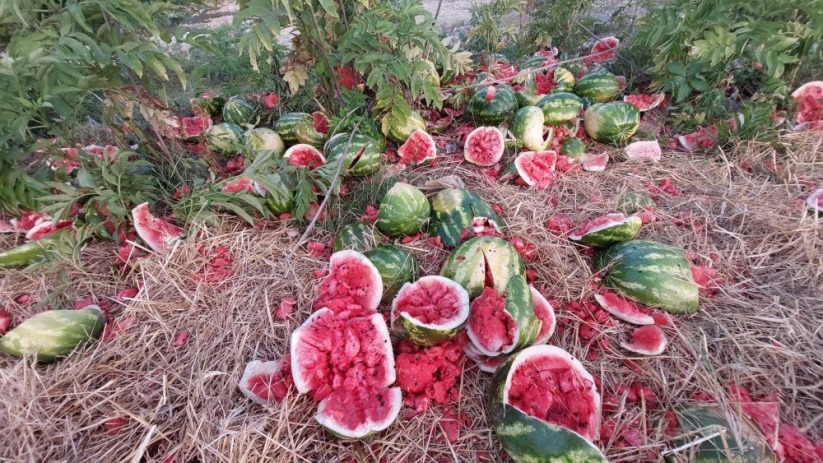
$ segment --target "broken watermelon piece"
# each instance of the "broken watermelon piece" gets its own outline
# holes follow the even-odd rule
[[[150,213],[147,201],[132,209],[132,216],[135,229],[142,240],[154,251],[160,253],[164,252],[168,246],[177,241],[182,235],[183,229],[155,216]]]
[[[817,189],[806,199],[806,203],[808,207],[815,211],[819,215],[823,215],[823,189]]]
[[[239,388],[244,395],[251,400],[262,405],[270,405],[282,401],[294,385],[291,374],[290,357],[286,356],[280,360],[263,362],[258,360],[251,361],[246,366],[242,377],[239,383]]]
[[[650,161],[655,163],[660,161],[662,155],[662,151],[658,141],[656,140],[650,141],[640,141],[632,142],[623,149],[628,160]]]
[[[495,127],[478,127],[472,131],[466,138],[464,145],[464,158],[471,163],[481,166],[487,167],[492,166],[500,161],[505,150],[505,140],[501,131]]]
[[[556,316],[553,308],[551,304],[535,287],[530,285],[530,289],[533,301],[535,316],[541,322],[540,329],[534,343],[536,345],[547,343],[556,330],[557,324]]]
[[[540,190],[547,188],[553,182],[556,177],[555,170],[558,154],[552,150],[545,151],[531,151],[520,153],[515,160],[515,167],[521,179],[528,185]]]
[[[296,167],[302,167],[310,169],[314,169],[326,163],[326,160],[322,153],[315,147],[307,144],[296,144],[288,149],[284,154],[284,158],[288,159],[289,164]]]
[[[583,170],[591,172],[595,172],[604,171],[607,164],[609,160],[609,156],[608,152],[604,152],[598,155],[594,154],[586,153],[581,156],[581,162]]]
[[[714,126],[708,126],[696,130],[686,135],[682,135],[678,136],[678,141],[682,147],[688,151],[692,151],[709,149],[715,147],[718,136],[718,129]]]
[[[635,106],[639,111],[644,112],[658,107],[663,101],[666,94],[661,92],[656,94],[638,94],[626,95],[623,97],[623,101]]]
[[[603,290],[594,296],[599,305],[605,310],[615,317],[626,322],[637,325],[650,325],[655,324],[655,319],[650,315],[651,309],[645,307],[633,301],[626,299],[611,291]]]
[[[642,218],[635,216],[627,216],[622,213],[611,213],[588,221],[572,231],[569,235],[570,240],[589,246],[604,247],[608,245],[633,239],[639,232],[642,226]]]
[[[631,334],[631,342],[621,342],[621,347],[632,352],[637,353],[642,355],[653,356],[662,354],[665,350],[668,344],[668,340],[662,330],[656,325],[647,325],[633,330]]]
[[[404,403],[418,412],[423,412],[433,403],[445,405],[459,400],[460,388],[460,378],[463,372],[462,364],[464,356],[463,349],[468,342],[464,335],[437,346],[425,347],[419,347],[407,341],[401,341],[398,345],[399,354],[396,360],[397,384],[406,395]]]
[[[437,151],[435,142],[431,135],[421,129],[416,129],[409,137],[398,150],[398,154],[400,157],[400,164],[417,165],[429,160],[436,158]]]
[[[362,315],[374,312],[380,303],[383,291],[382,279],[378,270],[368,258],[359,252],[351,250],[342,250],[331,255],[329,273],[319,286],[318,295],[314,305],[315,309],[328,308],[337,314],[346,315]]]
[[[455,337],[458,331],[469,317],[469,295],[461,285],[445,277],[434,275],[421,277],[415,283],[405,283],[392,301],[391,320],[393,331],[399,336],[422,346],[429,346],[442,343]]]

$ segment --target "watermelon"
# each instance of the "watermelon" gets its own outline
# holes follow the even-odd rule
[[[0,253],[0,268],[24,267],[45,259],[50,252],[55,249],[63,236],[71,231],[68,229],[64,229],[45,237],[32,241],[23,244],[6,250]]]
[[[263,362],[258,360],[253,360],[247,364],[238,385],[244,396],[258,404],[265,405],[271,405],[280,401],[286,396],[291,388],[291,376],[289,356],[279,360]]]
[[[644,194],[635,192],[627,192],[618,197],[617,209],[627,214],[630,214],[646,208],[653,207],[656,205],[653,199]]]
[[[802,85],[791,94],[796,101],[796,109],[795,120],[802,128],[812,128],[809,126],[818,126],[823,119],[823,81],[813,81]]]
[[[580,138],[574,137],[565,138],[561,144],[561,149],[560,154],[567,156],[574,159],[580,159],[586,152],[586,147],[584,142]]]
[[[619,45],[620,40],[613,36],[609,36],[596,41],[591,50],[589,55],[595,55],[590,58],[593,63],[601,63],[615,59],[617,55],[615,51]]]
[[[557,326],[557,321],[554,309],[550,303],[537,289],[530,285],[530,290],[532,297],[535,316],[540,322],[540,329],[533,343],[535,345],[543,344],[547,343],[554,333]]]
[[[276,181],[272,183],[277,187],[274,189],[269,189],[265,195],[265,205],[273,214],[278,215],[291,211],[294,205],[294,192],[289,186],[278,177]]]
[[[421,232],[428,222],[431,210],[427,197],[418,189],[406,183],[398,182],[385,194],[380,203],[376,225],[379,230],[387,235],[392,237],[412,235]]]
[[[649,314],[649,310],[640,306],[634,302],[621,297],[612,291],[602,290],[594,298],[601,307],[615,317],[626,322],[637,325],[651,325],[655,323],[654,318]]]
[[[551,90],[551,93],[568,92],[573,92],[576,79],[573,73],[567,69],[562,67],[559,67],[554,70],[553,75],[554,85]]]
[[[510,129],[515,138],[522,142],[524,148],[535,151],[544,150],[552,141],[554,132],[550,128],[548,140],[544,135],[544,115],[541,109],[535,106],[524,106],[515,113]]]
[[[640,141],[632,142],[624,148],[624,152],[628,160],[633,160],[657,162],[661,159],[662,151],[657,139],[650,141]]]
[[[585,111],[584,122],[585,129],[589,136],[600,143],[622,144],[628,141],[636,132],[640,124],[640,112],[630,104],[623,102],[610,102],[612,103],[594,104]]]
[[[106,319],[99,307],[95,305],[91,305],[79,310],[54,310],[38,313],[24,321],[0,338],[0,351],[18,358],[33,356],[39,362],[50,362],[67,356],[84,344],[98,336],[106,323]]]
[[[486,201],[473,192],[464,189],[448,188],[437,193],[431,200],[431,209],[432,213],[430,225],[431,233],[440,237],[444,245],[448,247],[455,247],[460,243],[462,232],[466,229],[471,229],[477,218],[489,223],[501,234],[506,226],[501,218]]]
[[[606,463],[607,459],[593,442],[599,439],[600,431],[601,399],[592,376],[577,359],[559,347],[544,345],[538,345],[527,348],[512,356],[498,367],[494,373],[487,403],[487,407],[493,429],[504,450],[518,463],[535,462],[555,463],[564,462],[589,463]]]
[[[387,125],[391,118],[384,118],[383,133],[391,140],[399,144],[404,143],[411,135],[416,130],[426,130],[426,121],[421,115],[413,111],[412,111],[407,119],[398,123]]]
[[[342,317],[327,309],[320,309],[309,317],[303,324],[292,333],[290,346],[292,374],[296,390],[301,394],[312,393],[313,398],[320,403],[314,419],[336,436],[346,439],[360,439],[387,428],[396,420],[402,405],[402,394],[399,387],[389,387],[396,379],[394,357],[388,329],[382,315],[378,313],[355,317]]]
[[[296,135],[297,126],[308,125],[313,125],[313,118],[309,113],[295,112],[283,114],[276,122],[274,125],[274,129],[286,144],[291,144],[298,143],[297,134]]]
[[[716,126],[708,126],[703,128],[700,128],[688,134],[678,136],[678,141],[681,146],[688,151],[693,151],[703,149],[708,149],[713,148],[716,144],[718,136],[718,132]]]
[[[468,358],[476,364],[480,370],[489,373],[494,373],[499,365],[505,362],[507,358],[506,356],[489,356],[483,355],[470,341],[464,345],[464,352]]]
[[[806,203],[808,207],[815,211],[819,215],[823,215],[823,189],[817,189],[807,198]]]
[[[404,284],[414,281],[419,272],[419,268],[418,264],[412,255],[400,247],[392,245],[380,246],[365,252],[365,256],[371,261],[380,274],[383,285],[383,289],[382,302],[387,302],[393,298]]]
[[[212,117],[220,115],[226,102],[224,98],[218,96],[214,97],[209,96],[207,92],[190,100],[190,105],[194,115],[200,117]]]
[[[375,247],[378,242],[373,225],[363,222],[355,222],[346,225],[340,229],[333,242],[332,251],[335,252],[348,249],[360,252],[365,252]]]
[[[554,92],[541,98],[537,105],[542,111],[544,115],[546,125],[555,125],[575,120],[582,109],[583,105],[579,97],[572,93],[564,92]]]
[[[467,137],[464,144],[464,158],[468,161],[474,164],[487,167],[492,166],[501,160],[505,149],[505,140],[501,131],[494,127],[476,127]]]
[[[365,135],[357,133],[352,136],[348,133],[340,133],[335,135],[327,141],[324,147],[324,151],[328,158],[328,162],[335,165],[339,159],[343,158],[345,163],[343,173],[347,176],[362,176],[369,175],[379,170],[381,164],[382,152],[379,142]]]
[[[469,316],[469,296],[465,289],[456,282],[442,276],[432,275],[423,277],[413,283],[405,283],[393,300],[391,306],[391,322],[393,330],[400,338],[407,339],[421,346],[430,346],[443,343],[454,338]]]
[[[675,440],[672,445],[682,449],[677,456],[685,461],[701,463],[721,462],[760,463],[776,463],[780,461],[769,446],[768,441],[759,430],[756,424],[743,413],[734,413],[734,422],[730,421],[729,411],[725,406],[710,404],[675,409],[677,427],[672,435],[683,436]]]
[[[235,96],[228,99],[225,104],[222,111],[222,117],[225,122],[241,125],[245,125],[249,124],[254,125],[252,121],[256,109],[250,102],[243,97],[239,96]]]
[[[206,142],[210,149],[214,150],[226,155],[232,155],[242,151],[242,144],[243,130],[239,125],[225,122],[214,125],[205,132]]]
[[[151,249],[158,253],[163,253],[181,237],[183,233],[183,229],[153,215],[149,210],[147,201],[132,209],[133,224],[138,235]]]
[[[604,71],[600,71],[587,74],[575,83],[574,93],[581,97],[589,98],[598,103],[604,103],[612,100],[620,91],[616,77],[611,73]]]
[[[180,129],[181,131],[181,137],[186,141],[196,141],[206,134],[204,133],[213,126],[211,118],[206,116],[200,117],[195,117],[185,117],[180,119],[181,125]]]
[[[518,174],[523,181],[528,185],[540,190],[545,189],[556,179],[555,169],[558,156],[556,152],[551,150],[532,152],[532,151],[520,153],[515,160],[515,167]]]
[[[524,263],[515,248],[507,241],[500,238],[488,236],[482,236],[469,239],[452,252],[443,265],[440,274],[455,281],[464,287],[472,298],[479,296],[485,287],[487,282],[491,282],[495,291],[499,294],[505,293],[507,284],[513,276],[524,274],[525,270]]]
[[[631,334],[631,342],[620,342],[621,347],[632,352],[637,353],[642,355],[653,356],[662,354],[668,344],[668,340],[660,327],[654,324],[650,324],[634,329]]]
[[[288,160],[289,165],[311,169],[314,169],[326,163],[326,160],[322,153],[313,146],[305,144],[297,144],[292,146],[284,153],[283,157]]]
[[[374,312],[380,304],[383,292],[382,279],[379,272],[373,263],[364,254],[350,250],[344,250],[333,253],[330,259],[329,273],[320,283],[317,297],[314,303],[314,309],[328,308],[337,313],[343,315],[370,313]]]
[[[599,254],[595,260],[595,269],[605,274],[603,280],[606,286],[610,287],[620,294],[645,306],[656,307],[672,313],[695,313],[699,307],[699,299],[698,286],[694,281],[691,270],[691,265],[685,257],[685,251],[679,248],[651,241],[634,240],[615,244]]]
[[[516,274],[509,279],[502,292],[496,291],[492,282],[488,280],[480,295],[471,302],[466,332],[474,347],[484,355],[492,357],[510,353],[532,344],[540,332],[541,322],[536,316],[532,296],[524,275]]]
[[[634,106],[641,112],[645,112],[658,107],[663,101],[665,97],[665,93],[660,93],[648,95],[646,94],[638,94],[626,95],[623,97],[623,101]]]
[[[271,153],[271,159],[279,159],[283,154],[285,150],[285,146],[283,141],[278,134],[274,130],[266,128],[255,128],[245,133],[243,143],[245,147],[244,151],[252,160],[262,153]]]
[[[501,84],[501,85],[492,85],[478,89],[467,104],[467,114],[477,122],[484,125],[498,125],[512,118],[518,105],[515,92],[510,86]]]
[[[320,149],[326,141],[329,128],[329,120],[323,113],[318,111],[311,114],[311,121],[306,120],[297,123],[293,126],[294,134],[297,142],[310,145]]]
[[[590,220],[572,231],[569,235],[569,239],[576,242],[590,246],[603,247],[613,244],[633,239],[638,234],[642,224],[641,218],[636,216],[627,216],[622,213],[612,213]]]
[[[422,129],[416,129],[409,137],[398,150],[398,154],[400,158],[400,163],[410,165],[417,165],[436,158],[437,152],[436,145],[432,136]]]
[[[604,171],[609,159],[609,155],[608,152],[604,152],[598,155],[586,153],[582,155],[580,159],[582,166],[583,170],[593,172]]]

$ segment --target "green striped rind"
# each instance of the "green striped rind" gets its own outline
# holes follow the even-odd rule
[[[294,205],[294,193],[290,187],[280,179],[280,181],[272,182],[276,189],[268,188],[265,203],[268,209],[274,214],[280,214],[290,212]]]
[[[356,222],[348,224],[341,228],[337,234],[333,243],[332,252],[348,249],[363,253],[375,247],[377,242],[373,225],[363,222]]]
[[[543,136],[544,119],[544,115],[541,109],[535,106],[524,106],[516,112],[512,121],[510,129],[512,133],[517,139],[522,141],[524,147],[530,150],[535,151],[543,150],[547,145],[546,141]]]
[[[524,91],[520,91],[516,93],[516,97],[517,103],[519,108],[530,106],[536,106],[539,101],[545,96],[534,93],[529,93]]]
[[[410,340],[419,346],[433,346],[453,339],[464,325],[469,315],[469,298],[464,289],[454,282],[440,276],[427,276],[422,279],[440,280],[439,284],[450,286],[453,291],[459,290],[459,296],[462,301],[460,312],[451,320],[447,323],[437,326],[422,323],[401,310],[397,305],[397,298],[393,301],[391,310],[392,330],[401,338]],[[409,282],[403,286],[398,294],[398,299],[404,291],[414,290],[416,284]]]
[[[226,122],[214,125],[206,131],[206,142],[210,148],[223,154],[234,154],[243,150],[243,129],[237,124]]]
[[[472,96],[467,105],[467,112],[473,119],[483,125],[498,125],[510,119],[513,115],[518,105],[515,92],[512,87],[505,85],[495,85],[496,92],[494,98],[490,101],[486,101],[486,94],[489,87],[482,87]]]
[[[561,145],[561,150],[560,154],[570,157],[574,159],[579,159],[582,155],[586,153],[586,147],[583,141],[576,137],[570,137],[565,139],[564,139]]]
[[[493,428],[504,450],[518,463],[609,463],[604,454],[590,441],[581,435],[569,429],[536,419],[507,404],[505,398],[506,387],[513,364],[519,355],[528,355],[531,349],[527,349],[510,357],[495,370],[487,401],[487,407]],[[551,350],[560,348],[551,346],[537,346],[532,349]]]
[[[190,100],[191,107],[195,115],[206,114],[210,116],[216,116],[220,114],[226,102],[224,98],[218,96],[208,98],[201,96],[199,96]]]
[[[672,313],[695,313],[699,307],[698,285],[694,282],[688,261],[683,249],[651,241],[635,240],[613,245],[598,255],[594,262],[597,271],[605,270],[606,274],[604,282],[622,295],[645,305],[659,308]]]
[[[538,101],[537,105],[542,111],[544,115],[544,123],[547,125],[556,125],[576,119],[583,106],[580,98],[572,93],[564,92],[553,93],[543,97]]]
[[[525,266],[520,256],[511,244],[500,238],[488,236],[482,236],[467,240],[456,249],[446,260],[441,270],[442,275],[457,282],[466,289],[472,299],[482,293],[486,280],[486,263],[488,263],[489,269],[494,282],[494,288],[500,295],[505,293],[509,280],[515,275],[523,275],[525,271]]]
[[[38,362],[50,362],[69,355],[80,346],[99,335],[105,324],[106,320],[100,309],[96,306],[91,306],[78,310],[56,310],[39,313],[26,320],[0,338],[0,351],[4,352],[15,357],[34,356]]]
[[[569,235],[569,239],[576,242],[590,246],[603,247],[616,243],[627,241],[633,239],[639,232],[642,226],[642,219],[637,216],[631,216],[621,222],[600,230],[588,233],[580,237],[575,236],[573,233]]]
[[[420,190],[413,186],[399,181],[388,191],[382,199],[379,207],[378,218],[376,225],[381,232],[393,237],[412,235],[422,231],[429,220],[431,209],[428,200]]]
[[[296,126],[306,124],[313,125],[313,120],[311,115],[307,113],[297,112],[283,114],[274,124],[274,129],[286,144],[299,143],[296,134]]]
[[[619,86],[616,78],[613,74],[603,71],[588,74],[576,82],[574,86],[574,91],[578,96],[591,98],[594,102],[602,103],[610,101],[619,93]]]
[[[539,333],[541,324],[534,311],[532,294],[524,274],[516,274],[511,277],[506,287],[505,298],[506,296],[505,310],[511,315],[515,322],[517,327],[518,337],[513,348],[508,352],[514,352],[533,344]]]
[[[327,141],[324,147],[324,152],[327,159],[327,163],[335,164],[345,152],[345,167],[344,175],[363,176],[371,174],[379,170],[381,164],[382,152],[379,142],[365,135],[357,133],[351,138],[351,143],[347,152],[345,151],[350,137],[350,133],[339,133]],[[357,162],[352,166],[356,158]],[[359,151],[363,150],[362,155]]]
[[[634,192],[627,192],[618,197],[617,208],[618,210],[625,213],[633,213],[647,207],[653,207],[656,205],[653,199],[645,194]]]
[[[501,217],[494,211],[490,205],[479,196],[474,193],[464,189],[449,188],[440,191],[432,199],[431,203],[432,215],[430,227],[432,233],[440,237],[445,246],[454,247],[459,244],[461,235],[464,229],[472,227],[474,217],[484,217],[497,226],[497,230],[501,232],[505,230],[505,225]]]
[[[636,133],[640,125],[640,112],[632,105],[621,101],[592,105],[586,110],[584,118],[585,129],[589,136],[601,143],[624,144]]]
[[[0,268],[24,267],[41,260],[44,259],[49,252],[54,249],[60,237],[69,232],[68,228],[37,240],[26,243],[7,250],[0,253]]]
[[[245,147],[244,152],[250,155],[252,161],[259,153],[266,152],[271,152],[272,159],[277,159],[281,158],[285,150],[285,145],[282,139],[274,130],[266,128],[256,128],[249,131],[244,134],[243,142]]]
[[[296,138],[299,143],[308,144],[317,148],[322,148],[327,139],[327,135],[319,132],[315,128],[313,120],[310,115],[310,121],[295,124],[293,129]]]
[[[724,409],[717,405],[683,407],[675,411],[682,435],[689,435],[687,439],[679,439],[674,442],[674,446],[687,448],[679,456],[688,461],[700,463],[721,462],[744,463],[774,463],[778,461],[766,439],[753,422],[743,414],[735,413],[739,426],[731,426]],[[710,438],[696,445],[688,445],[692,442],[696,442],[705,437]]]
[[[565,68],[559,67],[554,70],[554,85],[551,90],[551,93],[564,92],[573,92],[576,80],[573,73]]]
[[[537,55],[529,57],[524,60],[521,65],[521,69],[538,69],[546,65],[547,58],[543,56]]]
[[[364,253],[364,254],[374,265],[377,269],[381,277],[383,284],[383,293],[382,302],[387,302],[392,299],[404,284],[415,280],[419,272],[419,268],[418,264],[412,255],[398,246],[389,245],[387,246],[379,246]]]
[[[239,96],[230,97],[223,106],[222,115],[224,121],[227,122],[241,125],[253,123],[252,120],[255,110],[254,106],[244,98]]]
[[[416,129],[426,130],[426,123],[422,116],[416,112],[412,111],[410,116],[406,119],[404,123],[390,125],[387,127],[384,126],[384,131],[389,139],[399,144],[403,144]]]

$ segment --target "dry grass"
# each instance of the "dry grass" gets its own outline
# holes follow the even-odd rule
[[[472,417],[473,427],[461,431],[457,444],[445,444],[437,419],[442,411],[435,407],[419,417],[401,417],[387,432],[362,442],[344,443],[329,436],[313,422],[310,399],[294,395],[268,410],[244,399],[235,386],[247,360],[278,358],[287,351],[289,333],[309,314],[316,281],[312,273],[325,263],[301,251],[285,261],[295,237],[288,229],[254,230],[228,223],[220,229],[198,230],[167,257],[144,259],[140,270],[128,278],[144,283],[140,294],[126,305],[117,319],[134,318],[130,328],[112,341],[98,343],[60,363],[38,367],[0,357],[0,447],[9,462],[67,461],[80,462],[161,461],[165,455],[176,454],[178,462],[480,461],[481,452],[489,452],[497,462],[498,446],[488,427],[482,405],[489,377],[472,368],[462,376],[460,409]],[[676,318],[677,331],[668,332],[673,342],[663,357],[635,359],[643,374],[634,373],[621,362],[627,354],[617,347],[623,327],[602,333],[616,346],[586,367],[601,377],[607,389],[641,380],[655,388],[665,411],[686,403],[693,392],[707,391],[724,398],[730,384],[745,384],[755,393],[779,392],[782,418],[801,427],[819,441],[823,436],[823,332],[823,225],[794,201],[805,194],[799,176],[823,184],[821,138],[805,137],[789,140],[781,177],[761,170],[749,173],[739,168],[744,160],[756,164],[775,155],[769,146],[745,146],[732,163],[670,153],[660,165],[616,163],[600,174],[582,173],[561,178],[549,191],[537,193],[508,185],[490,184],[474,171],[446,160],[439,167],[406,175],[414,183],[455,172],[486,198],[503,206],[512,232],[538,247],[539,259],[531,264],[547,294],[564,302],[589,295],[591,274],[587,260],[572,244],[547,232],[542,224],[554,213],[563,212],[577,222],[613,210],[619,193],[643,190],[646,183],[670,177],[683,193],[658,200],[658,222],[643,229],[642,237],[679,245],[706,259],[715,255],[713,266],[728,280],[717,296],[704,302],[698,315]],[[25,291],[39,300],[51,294],[46,306],[58,307],[61,300],[111,295],[126,284],[108,267],[110,248],[94,246],[85,251],[83,264],[37,273],[1,271],[0,290],[4,302]],[[626,450],[603,443],[612,461],[645,461],[645,449],[671,446],[658,421],[662,414],[627,405],[619,414],[619,425],[650,429],[647,446]],[[199,283],[192,276],[204,262],[196,248],[201,244],[229,246],[235,257],[234,276],[219,286]],[[566,330],[552,341],[583,359],[588,349],[574,335],[575,320],[561,310],[558,315]],[[282,323],[271,316],[281,297],[294,294],[299,300],[294,320]],[[429,250],[421,242],[408,246],[432,273],[445,253]],[[127,425],[113,437],[101,430],[107,416],[128,416]],[[686,212],[705,225],[705,234],[672,223],[672,219]],[[16,321],[45,308],[8,303]],[[186,348],[174,348],[171,341],[182,329],[192,333]],[[320,230],[314,240],[331,238]],[[736,408],[722,400],[732,415]]]

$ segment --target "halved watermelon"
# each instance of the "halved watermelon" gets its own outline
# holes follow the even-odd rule
[[[500,161],[505,150],[505,140],[501,131],[495,127],[478,127],[468,135],[464,144],[464,158],[468,161],[474,164],[487,167],[492,166]]]
[[[650,314],[650,309],[644,307],[631,300],[626,299],[611,291],[606,290],[602,290],[594,296],[596,300],[601,307],[612,315],[621,320],[636,325],[651,325],[655,323],[654,319]]]
[[[434,275],[421,277],[417,282],[404,284],[392,302],[391,309],[391,320],[393,331],[402,338],[406,338],[419,345],[428,346],[439,344],[453,338],[469,317],[469,295],[461,285],[445,277]]]
[[[693,151],[703,149],[708,149],[713,148],[716,144],[718,136],[718,132],[716,126],[709,126],[695,130],[689,134],[679,136],[678,141],[683,148],[689,151]]]
[[[616,58],[616,54],[615,50],[619,47],[620,41],[619,39],[613,36],[609,36],[596,41],[591,50],[590,55],[596,55],[591,58],[591,62],[598,63],[605,62]]]
[[[535,316],[541,321],[540,330],[533,344],[536,345],[547,343],[555,331],[557,324],[556,316],[553,308],[549,301],[533,286],[530,286],[534,307]]]
[[[159,253],[163,253],[167,247],[179,239],[183,233],[183,229],[153,215],[149,210],[147,201],[132,209],[132,216],[135,229],[140,238],[153,250]]]
[[[643,112],[648,111],[657,107],[661,104],[665,97],[665,93],[650,94],[637,94],[625,95],[622,100],[634,106],[640,111]]]
[[[262,405],[270,405],[282,400],[293,386],[291,374],[290,358],[287,356],[280,360],[263,362],[258,360],[251,361],[246,366],[238,386],[243,394],[251,400]]]
[[[586,153],[581,156],[581,162],[583,170],[587,171],[594,172],[604,171],[607,164],[609,160],[609,156],[608,152],[604,152],[600,154],[594,154]]]
[[[650,141],[640,141],[632,142],[624,148],[624,151],[628,160],[635,160],[657,162],[661,159],[662,151],[657,139]]]
[[[808,129],[808,126],[814,126],[814,122],[823,121],[823,81],[812,81],[801,86],[792,93],[792,97],[797,101],[797,106],[795,120],[800,126],[805,124],[804,128]]]
[[[326,163],[326,160],[322,153],[315,147],[307,144],[297,144],[287,149],[284,155],[284,158],[288,159],[288,163],[293,166],[314,169]]]
[[[823,189],[817,189],[807,198],[806,202],[807,206],[815,211],[820,215],[823,214]]]
[[[661,328],[656,325],[648,325],[634,329],[631,334],[631,342],[621,342],[621,347],[632,352],[644,355],[653,356],[662,354],[668,345],[668,341]]]
[[[435,159],[437,154],[436,145],[431,135],[421,129],[415,129],[409,137],[398,150],[401,164],[417,165],[431,159]]]
[[[527,185],[535,187],[535,189],[545,189],[553,182],[556,177],[555,170],[557,159],[557,152],[550,150],[535,152],[531,151],[520,153],[515,160],[515,167],[520,177]]]
[[[383,286],[381,275],[372,262],[364,255],[356,251],[349,250],[337,251],[331,256],[329,274],[319,285],[317,298],[314,304],[315,309],[329,308],[336,313],[350,315],[369,314],[376,310],[382,298]]]
[[[569,239],[589,246],[604,247],[608,245],[633,239],[638,233],[642,226],[642,218],[635,216],[627,216],[622,213],[612,213],[590,220],[574,230],[569,235]]]

